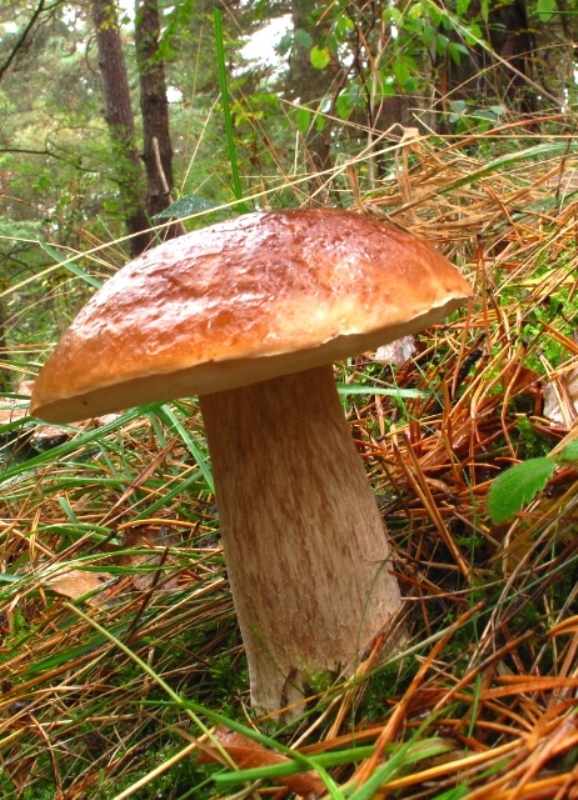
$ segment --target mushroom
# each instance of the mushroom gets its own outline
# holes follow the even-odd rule
[[[252,704],[259,712],[274,713],[301,700],[322,673],[352,675],[364,652],[380,634],[389,632],[403,603],[391,563],[385,530],[361,461],[352,440],[335,387],[332,363],[441,322],[471,294],[470,285],[432,245],[382,222],[350,212],[312,209],[253,213],[165,242],[126,265],[97,292],[65,333],[34,384],[31,413],[51,422],[70,422],[145,403],[199,394],[210,452],[225,556],[232,592],[248,660]]]

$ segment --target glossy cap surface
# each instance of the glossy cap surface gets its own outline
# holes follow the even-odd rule
[[[126,265],[95,294],[65,333],[34,384],[31,413],[52,422],[74,421],[153,401],[216,392],[329,363],[369,350],[440,321],[472,294],[468,282],[432,245],[385,223],[350,212],[312,209],[250,214],[173,239],[153,249]]]

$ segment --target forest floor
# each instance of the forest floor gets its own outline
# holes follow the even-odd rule
[[[353,181],[347,206],[383,215],[435,244],[472,280],[476,297],[447,323],[416,337],[411,358],[369,353],[336,370],[351,426],[394,544],[394,562],[406,601],[407,643],[384,663],[368,658],[354,679],[319,688],[299,722],[287,727],[254,717],[249,709],[246,666],[224,568],[200,411],[194,400],[130,411],[96,426],[59,431],[49,450],[39,443],[43,431],[26,417],[4,424],[0,551],[0,796],[8,798],[274,798],[291,797],[531,800],[578,797],[578,611],[577,464],[557,457],[578,435],[577,249],[578,219],[578,144],[555,117],[544,121],[539,135],[517,124],[483,135],[450,139],[406,136],[393,151],[391,173],[371,193],[358,195]],[[520,486],[515,516],[496,523],[488,514],[487,495],[494,479],[513,464],[547,457],[554,460],[543,490]],[[413,393],[383,394],[391,385]],[[350,179],[365,165],[351,162]]]

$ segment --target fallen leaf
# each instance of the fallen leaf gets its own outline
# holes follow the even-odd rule
[[[547,384],[544,389],[544,416],[553,422],[568,428],[572,426],[578,416],[578,368],[573,368]]]
[[[272,750],[239,733],[230,730],[223,726],[218,726],[212,736],[231,758],[239,769],[248,769],[286,763],[290,763],[291,759]],[[276,777],[275,782],[302,796],[308,797],[322,795],[325,790],[325,784],[313,770],[301,773]],[[200,763],[207,763],[213,761],[222,761],[222,757],[216,748],[208,746],[203,752],[198,759]]]
[[[405,336],[388,344],[379,347],[376,352],[373,360],[380,363],[394,365],[403,365],[417,350],[414,336]]]
[[[104,605],[104,596],[99,596],[101,591],[114,576],[108,573],[82,571],[74,569],[66,569],[58,572],[42,580],[43,587],[75,600],[91,592],[99,592],[87,599],[88,603],[95,605]]]

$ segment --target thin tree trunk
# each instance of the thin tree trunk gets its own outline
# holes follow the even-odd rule
[[[99,64],[102,80],[104,100],[104,115],[109,129],[116,165],[115,179],[121,192],[126,224],[129,234],[134,235],[131,239],[131,255],[134,257],[144,250],[151,240],[151,236],[147,232],[149,225],[143,201],[143,186],[141,165],[136,145],[135,127],[126,68],[123,53],[117,13],[113,0],[92,0],[92,12],[98,46]]]
[[[333,71],[328,69],[320,70],[313,67],[310,58],[310,46],[300,42],[296,35],[294,42],[291,59],[288,83],[289,95],[302,105],[314,106],[328,93],[333,81]],[[330,169],[332,163],[331,154],[331,122],[328,120],[323,130],[318,130],[316,125],[312,124],[304,139],[309,171],[311,175],[309,186],[310,192],[317,202],[323,205],[327,202],[327,191],[323,191],[324,184],[328,181],[328,176],[318,174]],[[318,10],[315,0],[292,0],[291,9],[294,32],[301,31],[308,33],[314,43],[318,43],[324,28],[315,22],[315,16]]]
[[[169,127],[169,111],[166,88],[164,61],[155,59],[159,47],[160,23],[158,0],[137,0],[136,5],[135,34],[136,48],[140,85],[140,102],[144,133],[144,160],[147,178],[146,208],[151,218],[168,207],[172,201],[171,194],[173,187],[172,159],[173,155]],[[179,229],[171,227],[168,231],[169,236],[177,235]]]

